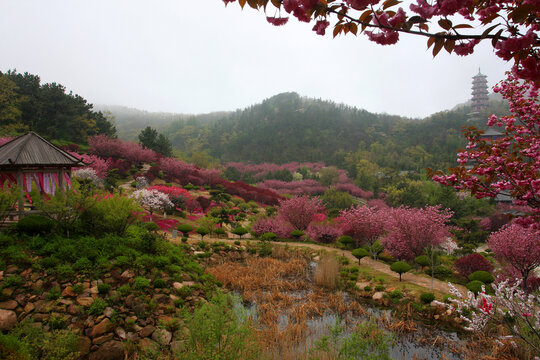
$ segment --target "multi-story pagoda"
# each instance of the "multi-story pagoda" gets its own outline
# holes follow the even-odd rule
[[[472,100],[471,98],[472,104],[473,112],[479,112],[486,109],[488,104],[488,97],[487,76],[482,74],[479,69],[478,74],[473,77],[472,88]]]

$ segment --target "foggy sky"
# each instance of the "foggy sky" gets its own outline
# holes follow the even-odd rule
[[[282,92],[296,91],[301,95],[343,103],[368,110],[419,118],[449,108],[470,98],[471,78],[481,68],[491,86],[503,78],[510,65],[496,57],[489,42],[477,46],[473,55],[465,57],[447,54],[443,49],[435,59],[426,48],[426,40],[402,35],[399,44],[392,46],[381,46],[371,42],[363,35],[332,38],[330,29],[324,38],[311,31],[313,24],[298,23],[293,17],[286,26],[275,27],[267,23],[263,13],[248,9],[241,11],[237,3],[224,7],[222,0],[91,0],[2,0],[0,4],[0,71],[14,69],[39,75],[43,82],[57,82],[95,104],[110,104],[127,106],[150,111],[193,113],[233,110],[251,105]]]

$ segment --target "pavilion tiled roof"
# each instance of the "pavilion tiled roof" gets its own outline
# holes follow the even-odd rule
[[[43,138],[34,132],[31,131],[26,134],[12,140],[0,146],[0,169],[13,168],[38,167],[69,167],[85,165],[81,160],[56,146]]]

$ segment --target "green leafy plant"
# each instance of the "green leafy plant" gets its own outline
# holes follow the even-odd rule
[[[469,281],[473,281],[477,280],[487,285],[491,283],[495,280],[493,275],[485,271],[476,271],[469,275]]]
[[[189,237],[189,232],[193,231],[194,227],[188,224],[180,224],[177,228],[177,230],[181,232],[183,235],[183,237]]]
[[[141,277],[136,277],[133,283],[133,289],[136,291],[143,291],[147,290],[150,286],[150,282],[148,279]]]
[[[352,255],[358,259],[360,264],[360,260],[364,257],[366,257],[370,256],[369,252],[366,249],[362,248],[357,248],[352,251]]]
[[[106,283],[102,283],[104,284],[98,284],[98,293],[102,295],[108,294],[111,288],[111,285]]]
[[[435,300],[435,296],[433,293],[429,292],[425,292],[420,295],[420,299],[423,303],[428,304]]]
[[[231,232],[236,235],[238,235],[241,239],[242,237],[242,236],[248,233],[248,230],[240,226],[238,226]]]
[[[204,227],[199,227],[195,230],[200,236],[201,234],[201,240],[203,240],[204,236],[208,235],[210,232],[210,230],[208,228]]]
[[[484,286],[486,285],[482,282],[478,280],[473,280],[466,284],[467,289],[471,291],[476,294],[477,294],[482,290],[482,286]]]
[[[400,282],[402,279],[402,274],[407,272],[411,270],[412,267],[407,263],[402,261],[398,261],[394,263],[390,266],[390,268],[391,270],[399,274],[400,278],[399,279]]]
[[[103,314],[104,311],[107,306],[107,304],[105,300],[98,298],[94,300],[94,301],[88,308],[87,313],[90,315],[98,316]]]

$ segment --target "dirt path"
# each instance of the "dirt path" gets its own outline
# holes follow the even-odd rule
[[[338,256],[343,256],[350,260],[353,264],[359,260],[353,256],[351,251],[338,249],[316,244],[288,242],[289,243],[279,242],[271,242],[275,245],[286,245],[290,247],[303,248],[307,248],[316,251],[320,251],[335,252]],[[406,282],[412,283],[425,288],[429,290],[431,286],[431,278],[421,276],[410,273],[402,274],[402,280]],[[397,279],[400,275],[390,270],[390,266],[377,260],[375,270],[393,277]],[[450,294],[450,288],[447,282],[443,282],[435,278],[433,284],[434,289],[444,293]],[[209,242],[226,242],[231,244],[236,240],[205,237],[204,241]],[[375,261],[367,257],[361,259],[361,265],[369,266],[372,270]],[[174,243],[181,243],[180,237],[173,239],[171,234],[166,233],[167,238]],[[466,294],[468,292],[462,285],[453,284],[462,294]],[[191,238],[188,240],[190,244],[195,244],[200,240],[195,238]],[[247,240],[240,240],[244,243]],[[249,240],[255,242],[256,240]]]

